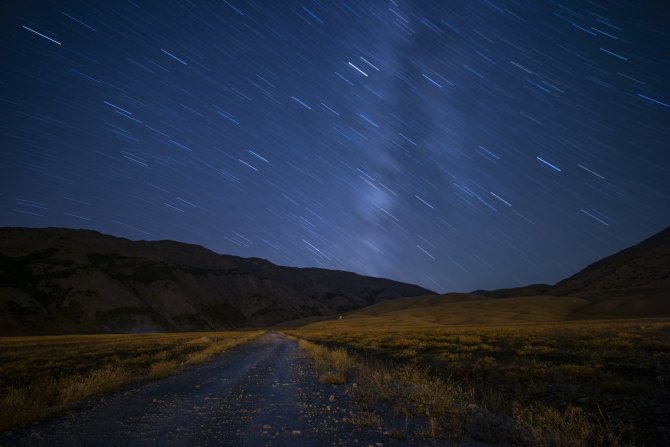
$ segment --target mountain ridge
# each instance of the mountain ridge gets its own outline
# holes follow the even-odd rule
[[[210,330],[252,326],[266,326],[289,320],[317,315],[330,315],[348,311],[386,299],[434,292],[418,286],[382,278],[375,278],[344,271],[278,266],[261,258],[246,258],[218,254],[202,246],[171,241],[133,241],[89,230],[8,227],[0,229],[0,334],[20,334],[159,331],[172,330]]]

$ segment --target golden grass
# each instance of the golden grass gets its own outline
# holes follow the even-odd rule
[[[174,373],[186,366],[202,363],[216,354],[248,341],[260,335],[262,331],[230,331],[232,332],[99,335],[73,336],[12,337],[0,337],[0,432],[42,419],[88,397],[117,390],[123,386],[139,380],[160,378]]]
[[[119,366],[111,365],[107,365],[101,368],[93,370],[84,375],[74,375],[61,378],[58,383],[62,403],[69,403],[78,401],[94,395],[113,391],[119,388],[130,379],[129,373]]]
[[[364,407],[382,417],[389,431],[399,430],[406,436],[458,435],[462,428],[469,435],[487,442],[511,442],[521,445],[547,445],[566,446],[589,445],[668,445],[665,416],[670,412],[667,397],[670,393],[670,321],[639,320],[510,325],[496,327],[478,326],[411,328],[357,328],[355,321],[325,326],[312,325],[290,332],[312,343],[333,349],[346,349],[359,363],[354,376]],[[409,421],[401,424],[383,416],[388,409],[407,414]],[[387,410],[378,409],[381,402]]]
[[[152,379],[156,379],[168,376],[179,368],[179,362],[172,360],[163,360],[151,364],[148,376]]]
[[[316,370],[321,381],[325,383],[338,384],[346,383],[347,379],[347,375],[353,367],[353,360],[348,354],[345,349],[329,349],[320,345],[301,339],[299,339],[299,345],[307,354],[312,364]]]
[[[463,435],[467,406],[472,400],[472,396],[459,385],[451,381],[440,380],[430,376],[423,368],[413,364],[393,365],[382,363],[368,363],[360,372],[358,388],[354,394],[358,402],[365,408],[374,408],[377,402],[383,403],[393,411],[384,415],[390,431],[402,433],[402,438],[413,436],[434,438],[441,434],[445,435],[451,440],[458,440]]]
[[[495,325],[563,321],[576,315],[581,315],[577,312],[591,303],[583,298],[567,297],[539,296],[497,299],[467,294],[449,294],[402,298],[382,302],[345,315],[343,320],[329,320],[310,323],[306,327],[319,328],[323,330],[334,329],[338,326],[351,325],[359,329],[364,328],[372,330],[382,327],[412,328],[478,324]]]
[[[351,355],[343,348],[330,348],[297,337],[300,347],[304,350],[322,382],[333,384],[345,384],[355,375],[358,381],[352,386],[353,395],[363,409],[352,417],[352,421],[359,426],[382,426],[382,418],[373,411],[376,402],[381,401],[393,407],[392,419],[399,418],[406,421],[414,415],[422,419],[421,423],[413,424],[422,437],[435,437],[440,433],[448,433],[451,439],[457,439],[463,432],[466,405],[472,399],[459,386],[431,378],[426,372],[413,365],[405,365],[397,368],[381,363],[365,362]],[[396,427],[393,421],[393,427],[386,432],[399,439],[406,439],[408,425]]]

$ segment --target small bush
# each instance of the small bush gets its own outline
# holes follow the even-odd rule
[[[331,350],[327,348],[301,339],[299,342],[300,347],[306,352],[318,374],[321,382],[333,384],[342,384],[347,382],[347,375],[354,366],[353,360],[345,349],[337,349]]]
[[[92,371],[84,376],[71,376],[64,379],[61,386],[62,403],[69,403],[84,399],[95,394],[105,393],[117,390],[127,381],[127,373],[121,368],[117,366],[107,366],[100,369]]]
[[[531,446],[564,447],[575,447],[588,445],[590,440],[594,437],[594,430],[585,413],[580,409],[569,405],[562,411],[549,407],[537,405],[526,408],[515,402],[512,409],[513,418],[526,430],[520,440],[525,444]]]
[[[172,360],[163,360],[155,363],[151,365],[149,372],[149,377],[153,379],[161,378],[166,376],[174,372],[179,369],[179,365],[176,361]]]

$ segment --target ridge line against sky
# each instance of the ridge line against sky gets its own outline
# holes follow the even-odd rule
[[[2,6],[0,108],[0,226],[83,227],[133,239],[168,239],[199,244],[220,253],[269,259],[274,264],[338,269],[414,283],[442,292],[508,287],[561,280],[591,263],[650,236],[670,224],[670,91],[670,38],[664,27],[670,20],[670,6],[657,2],[452,1],[390,2],[240,1],[133,1],[123,2],[8,2]]]

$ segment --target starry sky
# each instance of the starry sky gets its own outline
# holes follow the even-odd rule
[[[132,239],[169,239],[200,244],[220,253],[267,258],[276,264],[340,269],[416,283],[440,293],[556,282],[596,260],[644,239],[670,224],[670,7],[666,1],[610,1],[394,0],[41,1],[8,0],[0,5],[0,226],[88,228]]]

